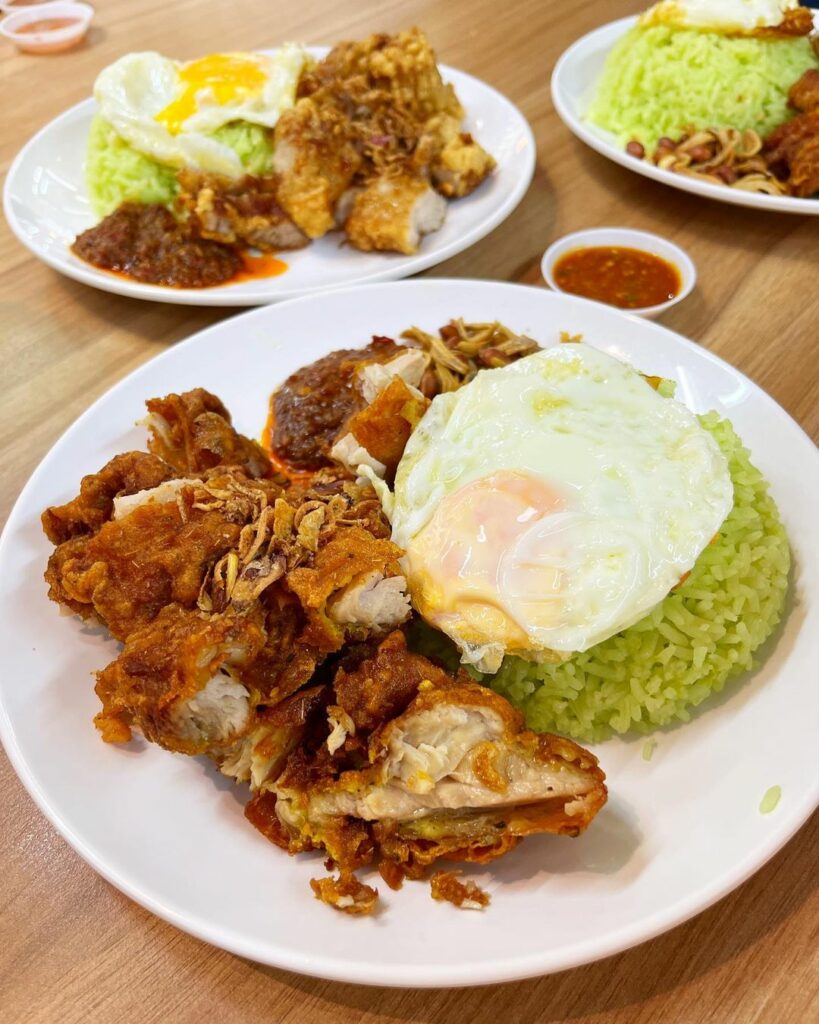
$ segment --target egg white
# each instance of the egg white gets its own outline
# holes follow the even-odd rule
[[[640,20],[643,25],[658,25],[662,24],[717,31],[748,32],[758,28],[772,28],[781,25],[787,11],[797,9],[800,0],[662,0],[643,14]]]
[[[393,540],[406,551],[404,563],[415,608],[433,625],[449,634],[462,650],[463,660],[493,672],[506,652],[551,659],[586,649],[643,618],[690,570],[733,506],[733,489],[727,463],[713,438],[682,403],[659,395],[632,367],[585,344],[565,344],[537,353],[501,369],[484,371],[457,392],[437,396],[409,441],[396,475],[392,508]]]
[[[254,53],[229,55],[244,61],[264,79],[261,87],[250,92],[236,88],[235,94],[220,102],[208,84],[194,90],[194,110],[178,125],[168,125],[160,118],[187,88],[179,73],[187,66],[154,52],[129,53],[102,71],[95,82],[94,95],[102,115],[123,139],[144,155],[172,167],[187,167],[238,178],[243,172],[242,162],[233,149],[207,136],[224,125],[239,120],[273,128],[282,112],[294,105],[296,87],[307,57],[305,51],[297,44],[284,44],[272,57]]]

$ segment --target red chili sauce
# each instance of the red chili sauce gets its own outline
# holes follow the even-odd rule
[[[199,237],[191,225],[177,220],[169,210],[158,204],[123,203],[96,226],[80,234],[71,247],[76,256],[99,268],[140,282],[182,288],[204,288],[279,275],[287,270],[287,264],[270,254],[253,255],[240,251],[237,247]]]
[[[376,336],[367,348],[338,350],[294,372],[272,395],[270,429],[266,446],[276,468],[289,467],[290,474],[316,470],[332,464],[329,452],[343,424],[357,408],[360,398],[355,386],[355,374],[362,365],[369,362],[387,362],[403,350],[390,339]]]
[[[598,246],[581,248],[567,252],[558,259],[552,270],[554,281],[562,291],[626,309],[639,309],[662,304],[677,296],[682,284],[680,272],[673,264],[649,252],[631,248]]]
[[[79,19],[75,18],[50,18],[24,24],[16,30],[19,33],[38,33],[54,31],[78,24]]]

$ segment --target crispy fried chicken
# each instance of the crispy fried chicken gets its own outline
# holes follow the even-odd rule
[[[819,69],[807,69],[788,91],[788,104],[801,113],[819,108]]]
[[[798,197],[809,198],[819,192],[819,70],[811,69],[804,73],[788,92],[789,104],[801,113],[777,127],[764,141],[763,154],[768,165],[779,178],[786,180],[789,193]]]
[[[93,535],[75,537],[60,544],[50,558],[46,574],[50,597],[85,618],[96,618],[120,641],[151,622],[167,604],[175,603],[184,608],[194,608],[209,568],[237,543],[242,525],[218,510],[205,507],[211,495],[200,482],[187,483],[166,501],[144,500],[123,516],[106,521]],[[147,497],[151,492],[139,492]]]
[[[302,75],[296,107],[282,115],[276,127],[274,166],[279,177],[278,200],[292,219],[311,239],[342,225],[351,244],[359,249],[415,253],[422,236],[441,227],[447,210],[441,196],[453,198],[469,194],[493,169],[496,163],[471,136],[460,131],[464,112],[451,85],[443,83],[434,53],[424,34],[416,28],[392,36],[377,34],[357,42],[339,43],[315,68]]]
[[[157,486],[175,475],[173,468],[154,455],[142,452],[128,452],[114,457],[97,473],[87,475],[82,479],[78,496],[62,506],[53,506],[45,510],[41,518],[44,531],[55,546],[76,537],[95,533],[112,516],[115,499]]]
[[[353,870],[375,862],[394,886],[402,876],[418,877],[439,858],[484,863],[509,851],[526,835],[543,832],[574,836],[583,831],[606,800],[604,777],[593,756],[567,739],[525,731],[522,718],[503,698],[461,674],[453,678],[423,656],[409,652],[402,632],[388,635],[376,652],[351,671],[337,670],[324,722],[315,715],[309,737],[291,752],[279,777],[258,787],[246,811],[248,818],[274,842],[293,853],[323,848],[339,870],[339,879],[313,882],[317,898],[353,913],[369,912],[375,904],[374,891],[355,880]]]
[[[344,426],[343,435],[332,451],[336,458],[356,470],[355,454],[359,454],[360,462],[365,462],[390,481],[393,477],[410,436],[427,409],[429,402],[414,386],[408,385],[401,376],[395,375],[373,399],[370,404],[353,414]],[[389,362],[383,369],[389,370]]]
[[[275,131],[274,169],[278,177],[277,199],[293,221],[311,240],[320,237],[336,226],[335,207],[361,165],[362,158],[355,144],[350,122],[333,101],[319,102],[310,96],[299,100],[293,108],[283,113],[278,122]]]
[[[528,833],[578,835],[607,799],[604,777],[594,756],[567,740],[530,733],[505,698],[410,651],[399,627],[410,619],[409,594],[388,521],[372,487],[335,465],[291,481],[271,476],[270,463],[255,443],[235,431],[219,398],[201,390],[149,400],[152,454],[127,453],[83,480],[78,498],[44,512],[43,527],[56,546],[46,573],[53,599],[86,617],[95,616],[125,645],[117,658],[96,676],[102,708],[94,721],[106,742],[126,742],[134,730],[170,751],[210,756],[225,775],[251,787],[246,816],[268,838],[291,853],[324,849],[339,875],[310,882],[317,898],[347,913],[371,913],[378,892],[355,876],[356,869],[374,864],[390,887],[399,887],[404,877],[418,878],[438,859],[484,863],[509,851]],[[351,360],[348,383],[355,398],[340,428],[359,445],[372,447],[390,472],[427,401],[416,388],[429,364],[427,353],[380,344],[377,358]],[[437,874],[433,894],[461,906],[485,906],[483,893],[446,872]]]
[[[438,230],[443,224],[446,214],[446,203],[442,196],[436,193],[425,178],[414,174],[402,172],[385,174],[371,181],[356,194],[343,226],[348,240],[355,247],[363,251],[381,250],[411,254],[417,251],[422,236]]]
[[[168,604],[147,624],[130,635],[120,656],[97,676],[96,692],[104,706],[94,721],[106,741],[118,742],[129,739],[134,725],[146,738],[169,749],[193,755],[232,742],[249,727],[251,716],[250,692],[238,679],[238,669],[253,659],[265,640],[257,617],[230,612],[217,616]]]
[[[270,460],[259,444],[238,433],[232,426],[230,414],[218,398],[204,389],[198,388],[179,395],[170,394],[160,399],[151,399],[146,402],[148,410],[147,424],[152,434],[148,449],[180,473],[198,474],[219,466],[240,466],[250,477],[264,477],[271,474]]]

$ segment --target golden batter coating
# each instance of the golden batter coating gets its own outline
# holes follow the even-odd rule
[[[527,835],[545,832],[575,837],[587,827],[607,798],[604,777],[594,756],[571,741],[552,735],[537,735],[525,729],[522,716],[501,696],[471,680],[464,672],[453,677],[421,655],[410,652],[400,631],[387,636],[375,653],[351,670],[337,670],[325,722],[291,755],[278,778],[249,804],[248,815],[272,841],[293,853],[323,848],[340,872],[336,884],[314,883],[315,894],[338,909],[361,913],[370,900],[338,901],[338,893],[346,894],[355,869],[373,863],[380,865],[383,877],[394,888],[403,876],[418,878],[439,859],[485,863],[505,854]]]
[[[269,458],[258,443],[238,433],[232,426],[230,414],[218,398],[203,388],[197,388],[179,395],[172,394],[145,402],[149,413],[147,422],[152,434],[148,448],[181,474],[197,474],[221,466],[239,466],[253,478],[269,476],[271,471]]]

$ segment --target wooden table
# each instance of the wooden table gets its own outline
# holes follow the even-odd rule
[[[99,878],[61,839],[35,808],[3,757],[0,766],[0,1023],[79,1024],[261,1021],[300,1024],[410,1021],[530,1024],[561,1021],[786,1024],[819,1021],[816,870],[817,818],[749,882],[709,911],[651,943],[594,965],[539,980],[475,990],[419,992],[366,988],[307,979],[253,964],[202,944],[143,911]],[[79,52],[49,59],[23,56],[1,46],[0,170],[6,171],[17,149],[46,121],[87,95],[97,71],[126,50],[156,49],[181,58],[296,39],[315,44],[420,23],[431,35],[441,59],[490,81],[523,109],[538,139],[539,165],[530,192],[509,220],[482,242],[432,273],[540,283],[539,257],[549,240],[574,229],[614,223],[659,231],[684,245],[699,266],[700,284],[693,296],[666,316],[665,322],[736,364],[776,398],[815,438],[819,435],[819,290],[816,286],[818,221],[747,211],[692,198],[619,169],[575,141],[559,122],[549,99],[548,77],[556,57],[572,40],[600,23],[639,10],[639,2],[527,0],[503,8],[488,0],[385,0],[381,4],[326,0],[290,4],[241,0],[101,0],[89,45]],[[100,394],[145,359],[231,312],[144,303],[98,292],[63,278],[32,259],[1,223],[0,228],[0,335],[3,396],[0,418],[3,483],[0,506],[3,519],[30,472],[63,430]]]

